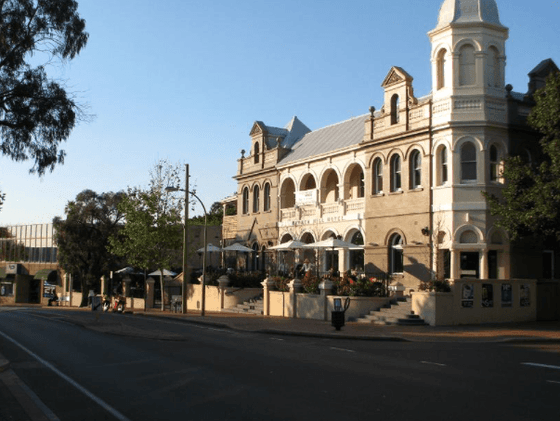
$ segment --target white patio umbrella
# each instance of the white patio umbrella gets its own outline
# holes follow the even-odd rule
[[[286,242],[269,248],[269,250],[286,251],[294,250],[303,248],[306,244],[302,242],[295,240],[291,240]]]
[[[249,253],[254,251],[254,250],[243,245],[239,243],[235,243],[231,245],[223,248],[222,251],[225,252],[231,251],[236,252],[236,267],[237,265],[237,253],[241,252],[245,253]]]
[[[235,243],[231,245],[223,248],[222,250],[225,251],[246,252],[253,252],[254,250],[245,246],[244,246],[239,243]]]
[[[222,249],[210,243],[207,244],[207,249],[206,251],[211,253],[214,252],[221,252],[222,250]],[[204,247],[203,247],[199,249],[198,248],[197,253],[204,253]]]
[[[294,251],[300,249],[302,249],[305,244],[305,243],[295,240],[291,240],[284,243],[282,243],[276,246],[271,247],[267,250],[274,250],[278,252],[283,252]],[[280,268],[279,266],[276,271],[279,272]],[[285,264],[285,259],[283,259],[283,264]]]
[[[163,270],[163,276],[175,276],[178,274],[176,273],[166,269]],[[149,276],[161,276],[162,274],[161,270],[157,270],[149,274],[147,275]]]
[[[303,246],[303,248],[320,249],[332,249],[333,253],[335,249],[352,249],[354,250],[363,249],[363,246],[358,245],[351,243],[332,237],[325,240],[318,242],[307,244]],[[331,267],[335,268],[334,267],[334,252],[332,257]]]
[[[209,253],[217,253],[222,251],[222,249],[210,243],[209,242],[206,246],[206,252]],[[203,246],[202,248],[201,248],[197,250],[197,253],[202,254],[205,250]],[[212,258],[210,258],[211,260],[212,262]]]

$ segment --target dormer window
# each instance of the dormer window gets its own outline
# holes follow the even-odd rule
[[[259,159],[260,153],[259,143],[255,143],[254,146],[254,163],[257,164],[259,163]]]
[[[397,124],[399,121],[399,96],[396,94],[394,94],[391,99],[391,124]]]

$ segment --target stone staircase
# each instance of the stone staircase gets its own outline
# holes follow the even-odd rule
[[[426,324],[423,319],[413,313],[411,298],[407,298],[397,299],[393,301],[388,305],[376,311],[372,311],[368,314],[355,320],[360,323],[372,323],[378,325],[390,325],[413,326],[425,325]]]
[[[230,308],[226,308],[222,309],[222,312],[231,313],[250,314],[259,315],[263,315],[264,309],[263,297],[261,293],[261,295],[250,299],[234,307]]]

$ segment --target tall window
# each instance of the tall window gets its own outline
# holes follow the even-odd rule
[[[422,161],[420,152],[418,150],[414,150],[411,154],[410,161],[410,186],[412,190],[421,186],[421,171]]]
[[[259,186],[256,185],[253,190],[253,213],[257,213],[259,212],[260,194],[260,190]]]
[[[259,143],[255,143],[254,148],[254,164],[259,163],[259,158],[260,152]]]
[[[264,187],[264,207],[263,209],[266,213],[266,211],[270,211],[271,205],[270,187],[270,183],[266,183]]]
[[[465,86],[476,85],[476,76],[475,53],[475,48],[471,45],[464,45],[460,50],[459,62],[460,72],[460,85]]]
[[[391,99],[391,124],[397,124],[399,121],[399,96],[396,94],[394,94]]]
[[[437,59],[437,90],[441,89],[445,87],[445,67],[446,61],[445,57],[447,53],[446,49],[442,49],[438,54]]]
[[[391,175],[391,184],[390,188],[391,192],[395,192],[401,190],[401,159],[399,155],[396,154],[392,156],[390,165]]]
[[[243,200],[242,206],[243,214],[248,214],[249,212],[249,191],[247,187],[245,187],[243,191],[242,201]]]
[[[500,163],[499,150],[495,145],[491,145],[489,153],[490,163],[490,181],[496,182],[500,180]]]
[[[472,142],[467,142],[462,145],[461,151],[461,182],[476,182],[477,178],[477,172],[476,151],[475,147]]]
[[[487,76],[488,80],[487,82],[489,87],[500,87],[500,81],[501,77],[500,72],[500,63],[499,54],[498,50],[494,47],[490,47],[488,57],[488,65],[487,63],[488,72]]]
[[[445,184],[448,180],[448,164],[447,149],[445,146],[441,148],[440,153],[440,185],[441,185]]]
[[[402,237],[398,234],[394,234],[391,238],[390,242],[389,257],[389,270],[391,274],[398,273],[403,273],[403,241]]]
[[[374,162],[373,169],[373,190],[372,192],[374,195],[381,194],[383,190],[383,164],[381,159],[377,158]]]

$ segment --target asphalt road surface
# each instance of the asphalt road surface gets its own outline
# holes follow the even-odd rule
[[[113,335],[90,330],[69,322],[72,312],[22,309],[0,312],[0,351],[11,363],[11,368],[59,420],[339,420],[556,420],[560,419],[560,354],[557,347],[478,343],[428,343],[359,341],[253,334],[136,316],[106,314],[102,317],[124,318],[137,331],[161,332],[167,340]]]

